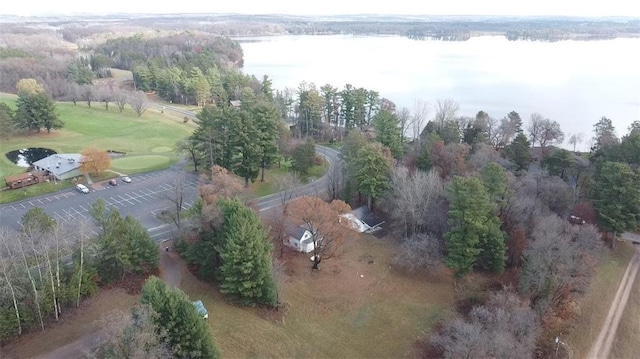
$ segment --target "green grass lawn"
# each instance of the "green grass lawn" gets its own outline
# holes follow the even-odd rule
[[[44,132],[15,136],[7,140],[0,141],[0,179],[15,174],[23,172],[27,169],[15,165],[8,160],[5,154],[10,151],[30,147],[42,147],[49,148],[59,153],[81,153],[83,149],[89,146],[104,150],[113,150],[127,152],[127,156],[112,160],[112,169],[128,174],[166,168],[177,160],[175,153],[175,142],[192,134],[194,127],[185,125],[173,117],[149,110],[139,117],[128,107],[121,113],[115,104],[110,105],[108,112],[102,104],[95,101],[90,109],[84,101],[77,104],[62,102],[56,104],[58,116],[65,124],[64,128],[48,134]],[[69,184],[62,184],[55,187],[41,184],[29,187],[27,191],[27,197],[50,192]],[[9,202],[26,195],[22,189],[19,194],[0,193],[0,202]],[[0,101],[15,108],[16,95],[0,93]]]

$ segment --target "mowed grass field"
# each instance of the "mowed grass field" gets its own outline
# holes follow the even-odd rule
[[[148,110],[139,118],[128,106],[121,114],[115,104],[110,104],[108,112],[102,103],[94,102],[90,109],[84,101],[75,105],[63,102],[55,104],[59,117],[66,125],[63,129],[54,131],[50,134],[43,132],[26,136],[17,136],[0,142],[0,178],[13,174],[23,172],[24,168],[13,165],[4,155],[9,151],[29,147],[44,147],[52,149],[59,153],[80,153],[83,148],[91,146],[104,150],[113,150],[127,152],[127,156],[113,161],[113,168],[129,172],[139,172],[168,166],[175,157],[174,148],[177,141],[190,135],[195,127],[185,125],[180,121],[152,110]],[[0,101],[15,106],[16,95],[0,94]],[[136,156],[145,156],[137,159]]]

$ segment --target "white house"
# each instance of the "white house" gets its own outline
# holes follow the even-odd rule
[[[80,171],[82,156],[81,154],[54,154],[33,163],[33,166],[36,171],[47,171],[54,176],[58,180],[65,180],[82,175],[81,171]]]
[[[296,227],[290,231],[287,245],[292,248],[298,251],[303,253],[307,253],[312,252],[314,248],[313,237],[312,233],[308,229],[301,227]]]
[[[376,217],[369,209],[366,205],[361,207],[357,208],[350,212],[341,215],[341,217],[347,220],[343,222],[350,228],[360,233],[372,233],[382,228],[380,227],[384,222]]]

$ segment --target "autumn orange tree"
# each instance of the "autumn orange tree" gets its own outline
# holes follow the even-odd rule
[[[305,196],[291,202],[288,212],[296,224],[307,230],[311,233],[313,242],[313,269],[319,269],[319,265],[321,261],[333,257],[344,242],[350,230],[344,224],[340,223],[340,215],[349,212],[352,208],[342,200],[333,200],[330,204],[318,197],[312,196]]]
[[[110,168],[111,160],[109,154],[105,151],[92,147],[88,147],[82,150],[82,160],[81,171],[86,174],[92,173],[99,175],[106,170]]]
[[[218,226],[221,219],[218,206],[217,207],[218,200],[225,198],[230,199],[234,198],[244,191],[244,187],[239,178],[232,174],[226,169],[220,166],[214,165],[211,169],[210,181],[205,175],[201,180],[201,184],[199,187],[199,192],[201,199],[199,206],[201,223],[202,228],[206,230],[213,230]]]

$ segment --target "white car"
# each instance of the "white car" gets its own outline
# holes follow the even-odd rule
[[[77,190],[85,194],[89,193],[89,190],[85,185],[81,184],[77,184],[76,187]]]
[[[121,177],[121,180],[126,183],[131,183],[131,178],[127,176],[123,176],[125,177]]]

